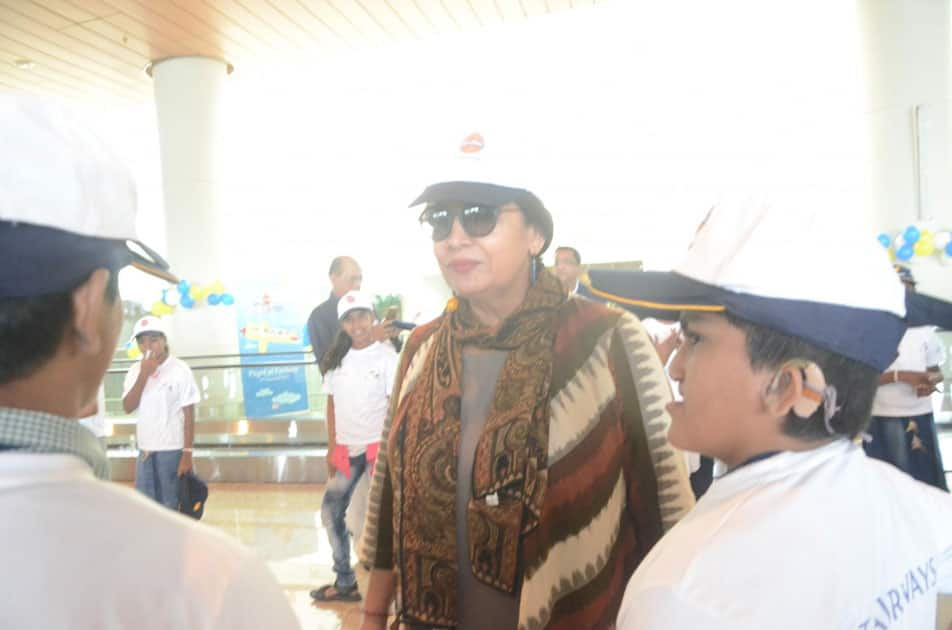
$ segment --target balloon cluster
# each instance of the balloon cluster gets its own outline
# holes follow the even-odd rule
[[[185,309],[192,309],[199,305],[206,304],[210,306],[216,306],[220,305],[229,306],[235,303],[233,295],[227,292],[221,281],[217,281],[211,284],[203,286],[198,284],[192,284],[185,280],[181,280],[177,285],[163,290],[161,299],[154,302],[151,308],[151,313],[159,317],[173,313],[180,306]]]
[[[949,230],[933,231],[910,224],[895,237],[887,233],[879,233],[878,240],[881,245],[889,251],[891,258],[906,263],[914,258],[926,258],[937,255],[944,257],[952,257],[952,234]]]

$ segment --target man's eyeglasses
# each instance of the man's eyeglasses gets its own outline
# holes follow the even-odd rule
[[[464,208],[447,208],[436,206],[428,206],[421,214],[419,220],[421,224],[427,223],[432,229],[432,240],[436,242],[446,239],[451,234],[453,222],[458,218],[463,229],[470,237],[476,238],[488,236],[495,227],[502,209],[498,207],[478,205]]]

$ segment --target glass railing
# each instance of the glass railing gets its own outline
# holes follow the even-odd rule
[[[203,398],[196,409],[196,425],[195,446],[199,448],[270,448],[275,447],[312,448],[326,446],[327,437],[325,421],[326,396],[322,393],[322,378],[310,352],[290,352],[247,355],[204,355],[181,357],[191,367]],[[255,370],[264,366],[303,369],[307,393],[305,409],[263,417],[253,413],[249,417],[241,370]],[[123,413],[121,399],[123,380],[134,359],[116,358],[105,376],[106,407],[107,419],[112,425],[112,433],[107,439],[110,449],[135,450],[135,416]],[[939,334],[946,348],[947,359],[942,368],[946,378],[941,391],[932,397],[945,469],[952,476],[952,332],[944,332]],[[266,364],[256,363],[264,359],[271,361]]]
[[[325,415],[326,397],[322,392],[322,378],[310,352],[180,356],[190,366],[201,394],[201,401],[196,407],[195,448],[243,447],[313,447],[326,445]],[[124,414],[121,400],[124,378],[136,359],[116,358],[105,376],[106,414],[112,433],[106,438],[110,449],[135,449],[135,414]],[[298,376],[303,372],[303,385],[299,382],[294,389],[296,393],[287,400],[295,401],[292,411],[283,411],[278,403],[262,411],[260,393],[274,394],[267,387],[257,388],[259,399],[250,405],[246,399],[249,376],[262,371],[274,372],[278,370],[293,373]]]

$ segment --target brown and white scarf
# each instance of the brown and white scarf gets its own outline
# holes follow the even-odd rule
[[[559,308],[566,299],[557,278],[542,270],[521,306],[493,333],[480,325],[466,300],[451,301],[437,330],[419,377],[396,411],[389,444],[394,492],[394,541],[400,573],[398,586],[405,621],[455,626],[457,577],[455,517],[457,461],[460,437],[462,351],[465,346],[510,351],[498,379],[486,424],[476,448],[473,472],[473,493],[468,505],[467,519],[470,561],[475,578],[505,592],[514,593],[518,585],[519,538],[538,526],[546,486],[550,387],[554,346],[559,320]]]

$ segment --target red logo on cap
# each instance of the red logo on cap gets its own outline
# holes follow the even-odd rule
[[[355,298],[353,295],[349,295],[348,297],[347,295],[347,300],[350,304],[351,303],[355,302]]]
[[[483,149],[485,145],[484,138],[478,133],[472,133],[465,137],[460,147],[460,151],[468,154],[477,153]]]
[[[146,318],[141,321],[141,325],[146,326],[150,324],[150,322],[148,318]]]

